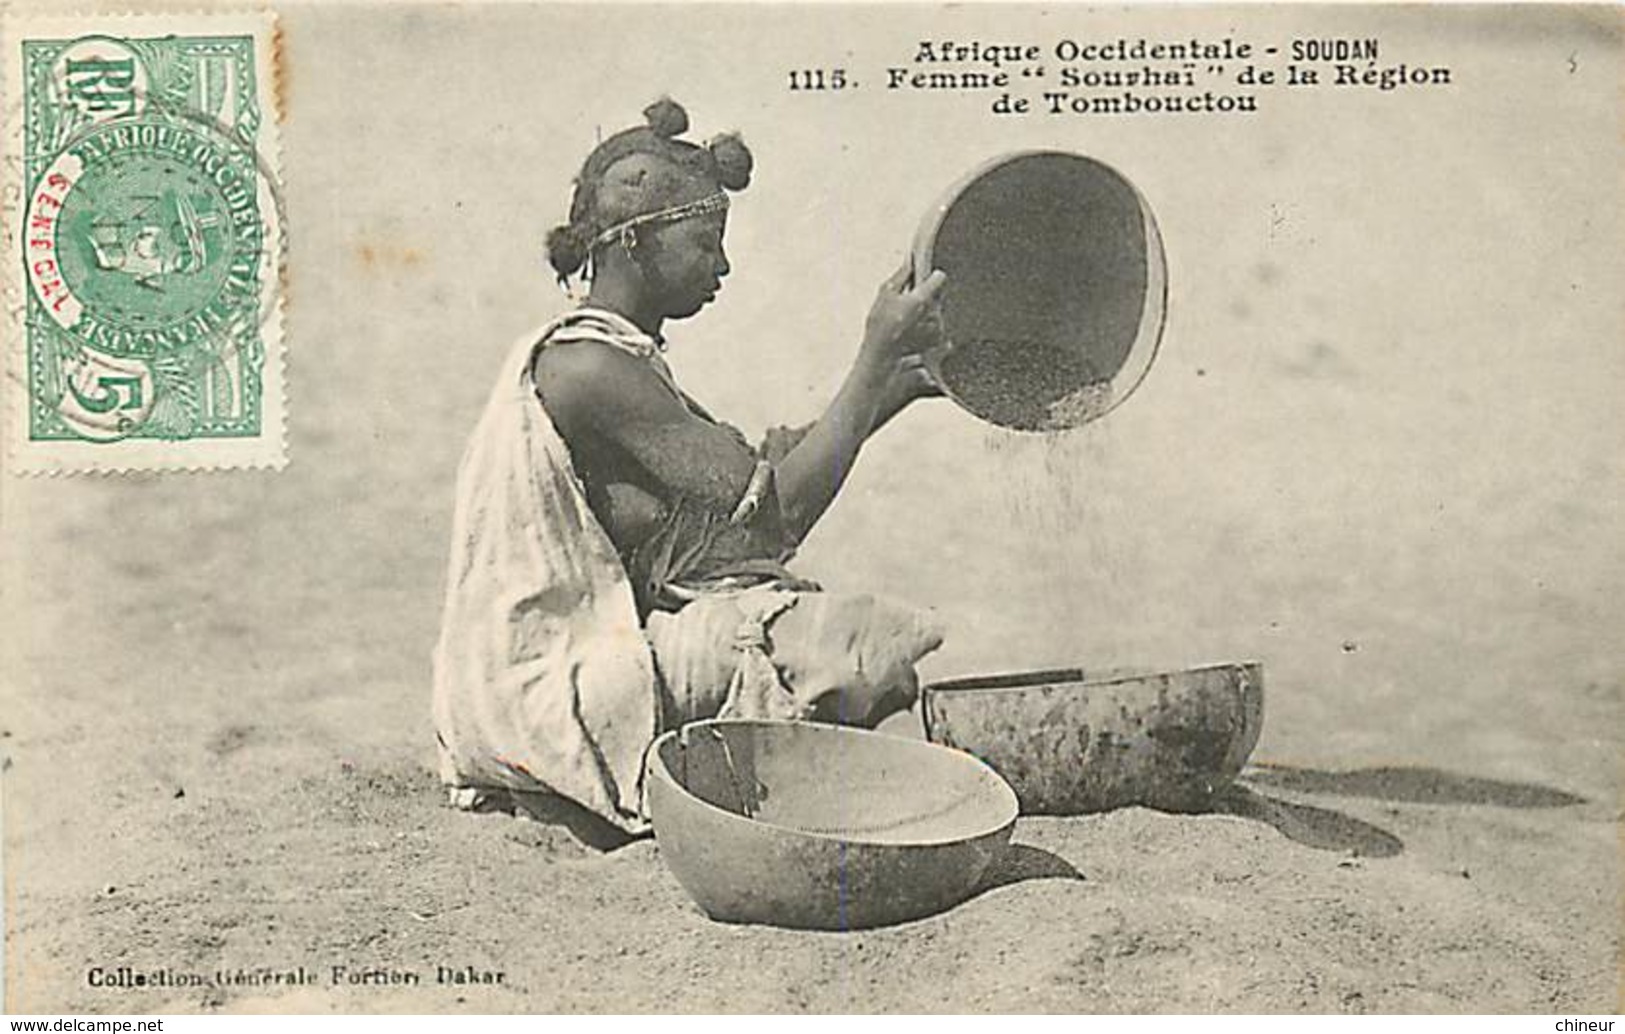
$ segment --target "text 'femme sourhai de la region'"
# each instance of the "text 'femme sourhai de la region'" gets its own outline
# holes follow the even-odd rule
[[[1255,113],[1273,97],[1288,94],[1366,93],[1383,94],[1437,90],[1455,85],[1456,74],[1448,64],[1389,53],[1394,49],[1375,36],[1299,38],[1265,41],[1228,36],[1167,39],[1117,36],[1103,39],[1062,38],[1053,42],[937,39],[920,40],[894,63],[858,69],[851,60],[785,70],[785,88],[798,94],[866,93],[976,97],[990,114],[1001,116],[1077,116],[1242,115]]]

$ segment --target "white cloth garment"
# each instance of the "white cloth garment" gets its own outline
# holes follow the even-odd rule
[[[551,792],[574,799],[630,833],[648,828],[639,808],[644,755],[659,727],[661,703],[649,648],[639,623],[631,587],[612,543],[592,513],[566,447],[535,393],[531,372],[534,351],[543,341],[591,338],[653,356],[654,342],[615,314],[581,308],[522,338],[511,351],[461,462],[441,636],[434,653],[433,704],[442,779],[456,793],[484,788]]]
[[[512,793],[568,797],[630,834],[648,830],[641,800],[645,753],[662,726],[714,715],[822,720],[871,725],[914,702],[918,685],[913,665],[942,642],[941,630],[910,609],[869,597],[800,591],[789,577],[740,587],[726,578],[669,587],[691,601],[675,614],[654,612],[647,631],[640,626],[633,588],[618,553],[591,510],[567,448],[538,398],[530,369],[538,347],[587,339],[638,354],[681,397],[652,339],[615,313],[584,307],[561,317],[514,345],[460,464],[442,630],[434,655],[433,704],[442,779],[457,805],[474,809]]]

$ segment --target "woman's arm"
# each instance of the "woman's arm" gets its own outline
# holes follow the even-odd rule
[[[646,361],[603,344],[583,342],[550,346],[538,354],[532,373],[548,412],[568,441],[594,439],[614,444],[655,482],[720,514],[732,513],[749,486],[758,457],[730,431],[694,415],[659,379]],[[777,467],[777,496],[785,530],[798,541],[829,506],[885,406],[899,365],[908,357],[935,344],[933,335],[918,330],[944,280],[938,272],[917,288],[908,289],[906,266],[883,285],[869,316],[860,352],[840,390],[825,412]],[[778,525],[778,513],[758,518],[766,525]]]
[[[803,538],[830,505],[848,475],[865,440],[892,414],[883,412],[896,370],[906,358],[936,346],[941,328],[930,318],[946,276],[938,270],[922,283],[910,288],[911,269],[907,263],[880,287],[867,319],[864,339],[856,359],[834,400],[814,426],[778,467],[777,480],[785,525],[797,539]]]
[[[905,358],[894,369],[870,434],[871,438],[894,417],[913,402],[925,398],[945,397],[946,393],[927,367],[923,358],[917,354]]]

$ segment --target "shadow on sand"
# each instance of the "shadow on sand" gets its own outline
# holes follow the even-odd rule
[[[1289,839],[1309,847],[1367,857],[1390,857],[1403,851],[1403,841],[1385,830],[1334,810],[1290,802],[1236,784],[1211,801],[1200,814],[1222,814],[1264,822]],[[478,810],[513,814],[517,811],[546,826],[566,830],[579,844],[599,852],[611,852],[646,838],[628,835],[571,801],[542,794],[517,794],[486,804]],[[1038,879],[1085,880],[1084,875],[1064,858],[1044,849],[1012,842],[988,868],[972,897],[997,888]]]
[[[1358,856],[1379,858],[1396,856],[1404,850],[1403,841],[1395,835],[1377,826],[1336,811],[1282,800],[1238,784],[1231,786],[1212,801],[1207,813],[1241,817],[1265,823],[1290,840],[1308,847]]]
[[[1044,879],[1085,880],[1083,874],[1062,857],[1044,849],[1020,843],[1010,843],[991,864],[972,894],[973,898],[998,888],[1028,881]]]
[[[478,813],[492,813],[524,816],[545,826],[566,830],[579,844],[600,852],[612,852],[651,835],[630,835],[572,800],[549,794],[518,791],[492,791],[472,810]]]
[[[1249,768],[1242,778],[1249,785],[1235,784],[1215,797],[1201,813],[1234,816],[1264,823],[1296,843],[1316,849],[1373,858],[1395,857],[1405,849],[1402,839],[1385,829],[1335,810],[1281,799],[1263,790],[1371,799],[1389,802],[1440,805],[1461,804],[1522,809],[1566,807],[1586,802],[1581,796],[1548,787],[1461,775],[1427,767],[1379,767],[1337,772],[1278,765],[1260,765]],[[479,810],[527,813],[530,818],[566,830],[582,844],[599,851],[612,851],[640,838],[631,837],[571,801],[546,795],[516,793],[488,803]],[[1084,876],[1060,855],[1032,846],[1013,842],[989,868],[973,897],[997,888],[1036,879],[1084,880]]]
[[[1388,766],[1336,772],[1277,765],[1261,765],[1248,769],[1243,778],[1252,784],[1291,792],[1365,798],[1402,803],[1485,805],[1519,809],[1564,807],[1587,802],[1582,796],[1542,786],[1461,775],[1428,767]]]

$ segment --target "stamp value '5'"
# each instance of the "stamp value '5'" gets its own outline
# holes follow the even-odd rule
[[[20,473],[282,466],[285,462],[280,294],[282,238],[277,139],[274,20],[271,15],[231,15],[105,19],[18,18],[4,26],[8,110],[4,210],[12,273],[6,284],[15,340],[6,352],[7,466]]]

